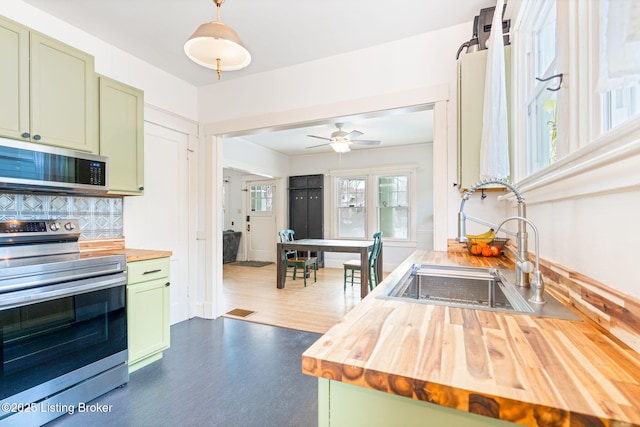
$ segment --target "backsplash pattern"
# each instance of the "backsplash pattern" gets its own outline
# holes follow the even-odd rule
[[[53,219],[76,218],[80,225],[81,232],[80,239],[122,238],[123,230],[123,204],[122,197],[103,197],[31,194],[0,193],[0,221],[16,219]]]

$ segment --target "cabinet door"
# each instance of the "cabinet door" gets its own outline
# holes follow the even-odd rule
[[[0,123],[0,135],[11,138],[22,139],[21,134],[29,131],[29,30],[0,16],[0,75]]]
[[[142,91],[102,76],[99,79],[99,102],[100,154],[109,157],[109,189],[111,194],[142,194],[144,187],[144,107],[144,96]]]
[[[127,285],[127,310],[129,365],[139,360],[168,348],[170,343],[169,297],[170,295],[168,278],[163,278],[131,285]]]
[[[323,238],[323,203],[322,188],[318,189],[312,189],[308,190],[308,199],[307,234],[308,238]]]
[[[307,232],[308,204],[308,190],[302,189],[296,189],[294,190],[290,190],[290,227],[295,233],[295,239],[304,239],[309,237]]]
[[[96,82],[94,74],[94,58],[90,55],[38,33],[31,32],[30,96],[31,120],[31,139],[39,143],[94,153],[98,154],[97,114],[96,101]]]

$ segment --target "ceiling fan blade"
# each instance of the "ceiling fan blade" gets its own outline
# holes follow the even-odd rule
[[[380,145],[381,143],[381,141],[377,140],[352,140],[351,142],[358,145],[366,145],[373,146]]]
[[[333,139],[329,138],[313,135],[306,135],[309,137],[321,139],[325,140],[330,141]]]
[[[347,138],[351,139],[356,138],[364,134],[360,131],[354,130],[345,135],[345,138]]]
[[[304,147],[307,149],[315,148],[319,147],[326,146],[330,145],[330,143],[325,143],[327,144],[313,145],[315,146]]]

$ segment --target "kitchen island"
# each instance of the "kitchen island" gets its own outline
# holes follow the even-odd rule
[[[424,252],[418,251],[394,271],[368,296],[302,355],[302,372],[319,378],[319,426],[389,425],[390,420],[396,425],[423,425],[427,419],[435,425],[499,425],[509,422],[532,426],[579,426],[640,425],[640,357],[637,353],[588,319],[573,321],[382,299],[375,297],[397,282],[412,263],[424,263],[506,267],[509,263],[507,259],[474,257],[462,253]]]

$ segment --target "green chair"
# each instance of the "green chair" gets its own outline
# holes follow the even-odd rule
[[[298,256],[298,252],[294,250],[288,250],[285,252],[286,262],[286,268],[293,267],[293,272],[292,276],[293,280],[296,280],[298,268],[302,268],[303,272],[304,284],[305,288],[307,283],[307,278],[310,274],[309,270],[312,266],[314,277],[314,284],[317,280],[317,270],[318,266],[317,261],[317,257],[302,257]],[[295,232],[290,229],[285,229],[278,232],[279,238],[281,243],[289,242],[293,241]],[[284,280],[286,283],[286,273]]]
[[[377,265],[381,247],[381,240],[382,232],[378,232],[373,235],[374,244],[368,258],[369,278],[368,283],[370,291],[371,290],[378,285],[379,281]],[[344,290],[346,290],[347,281],[350,277],[351,285],[353,286],[355,273],[356,274],[360,275],[361,269],[361,264],[359,259],[354,259],[343,263],[344,273]]]

